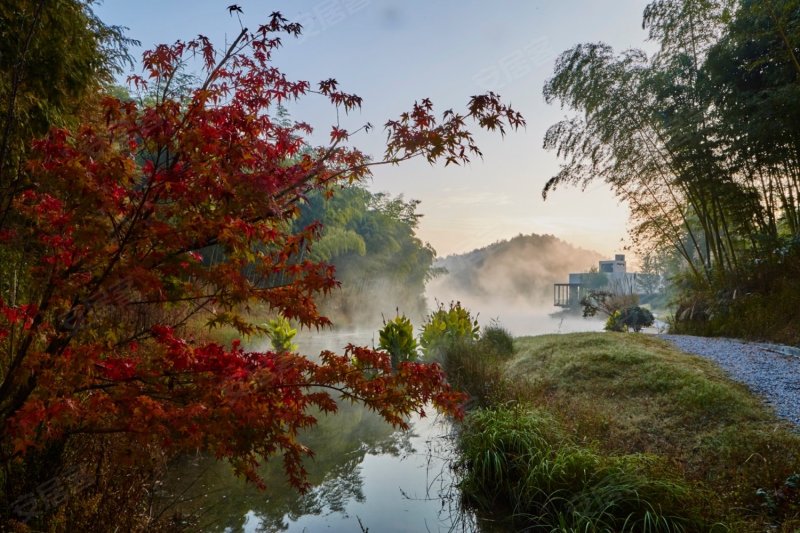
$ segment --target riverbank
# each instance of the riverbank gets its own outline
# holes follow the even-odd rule
[[[794,474],[800,471],[800,437],[790,424],[779,419],[765,403],[710,360],[681,352],[666,341],[647,335],[600,333],[515,338],[516,355],[503,366],[503,383],[485,409],[471,413],[464,424],[464,496],[489,517],[504,513],[515,527],[529,527],[549,516],[555,521],[551,527],[567,529],[593,524],[619,531],[765,531],[794,531],[800,524],[800,515]],[[543,437],[537,444],[525,440],[532,434]],[[530,431],[516,431],[524,425]]]

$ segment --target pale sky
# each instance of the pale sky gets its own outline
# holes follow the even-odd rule
[[[385,135],[380,126],[409,108],[416,99],[431,98],[439,112],[449,108],[463,111],[470,96],[493,89],[525,116],[528,128],[501,137],[497,134],[478,134],[484,158],[466,167],[431,167],[422,161],[377,169],[369,188],[420,200],[423,215],[418,235],[433,246],[440,256],[463,252],[523,233],[552,234],[571,243],[610,256],[623,250],[628,212],[600,182],[583,191],[562,187],[543,202],[540,189],[559,167],[557,156],[541,148],[546,129],[570,112],[544,103],[542,88],[559,53],[579,43],[605,41],[617,49],[652,47],[641,27],[641,15],[648,0],[408,0],[404,2],[384,0],[236,0],[243,10],[242,23],[252,28],[267,21],[269,13],[275,10],[305,26],[304,36],[297,40],[287,37],[275,56],[276,64],[291,78],[315,82],[334,77],[342,89],[364,98],[363,109],[342,120],[344,128],[354,129],[368,121],[377,126],[372,133],[353,137],[353,143],[367,153],[381,156]],[[239,32],[239,21],[225,9],[235,0],[107,0],[95,9],[105,23],[129,27],[127,35],[142,42],[143,49],[204,33],[220,47]],[[334,110],[319,97],[309,96],[289,108],[293,118],[307,121],[325,136],[336,117]]]

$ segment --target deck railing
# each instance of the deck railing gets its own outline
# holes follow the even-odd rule
[[[583,284],[570,283],[562,284],[558,283],[554,285],[554,306],[566,308],[575,308],[580,306],[580,301],[583,295]]]

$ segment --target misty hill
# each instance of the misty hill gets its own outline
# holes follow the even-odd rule
[[[585,271],[603,258],[600,253],[578,248],[551,235],[520,235],[511,239],[500,241],[464,254],[452,255],[436,260],[433,266],[446,268],[447,273],[436,278],[429,283],[427,294],[442,298],[492,301],[510,304],[552,305],[553,284],[567,281],[568,273]]]

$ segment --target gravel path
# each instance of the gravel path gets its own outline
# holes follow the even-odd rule
[[[778,416],[800,427],[800,349],[785,346],[759,343],[751,343],[730,339],[663,334],[657,336],[670,342],[682,351],[694,354],[713,360],[723,368],[731,378],[745,384],[774,408]]]

